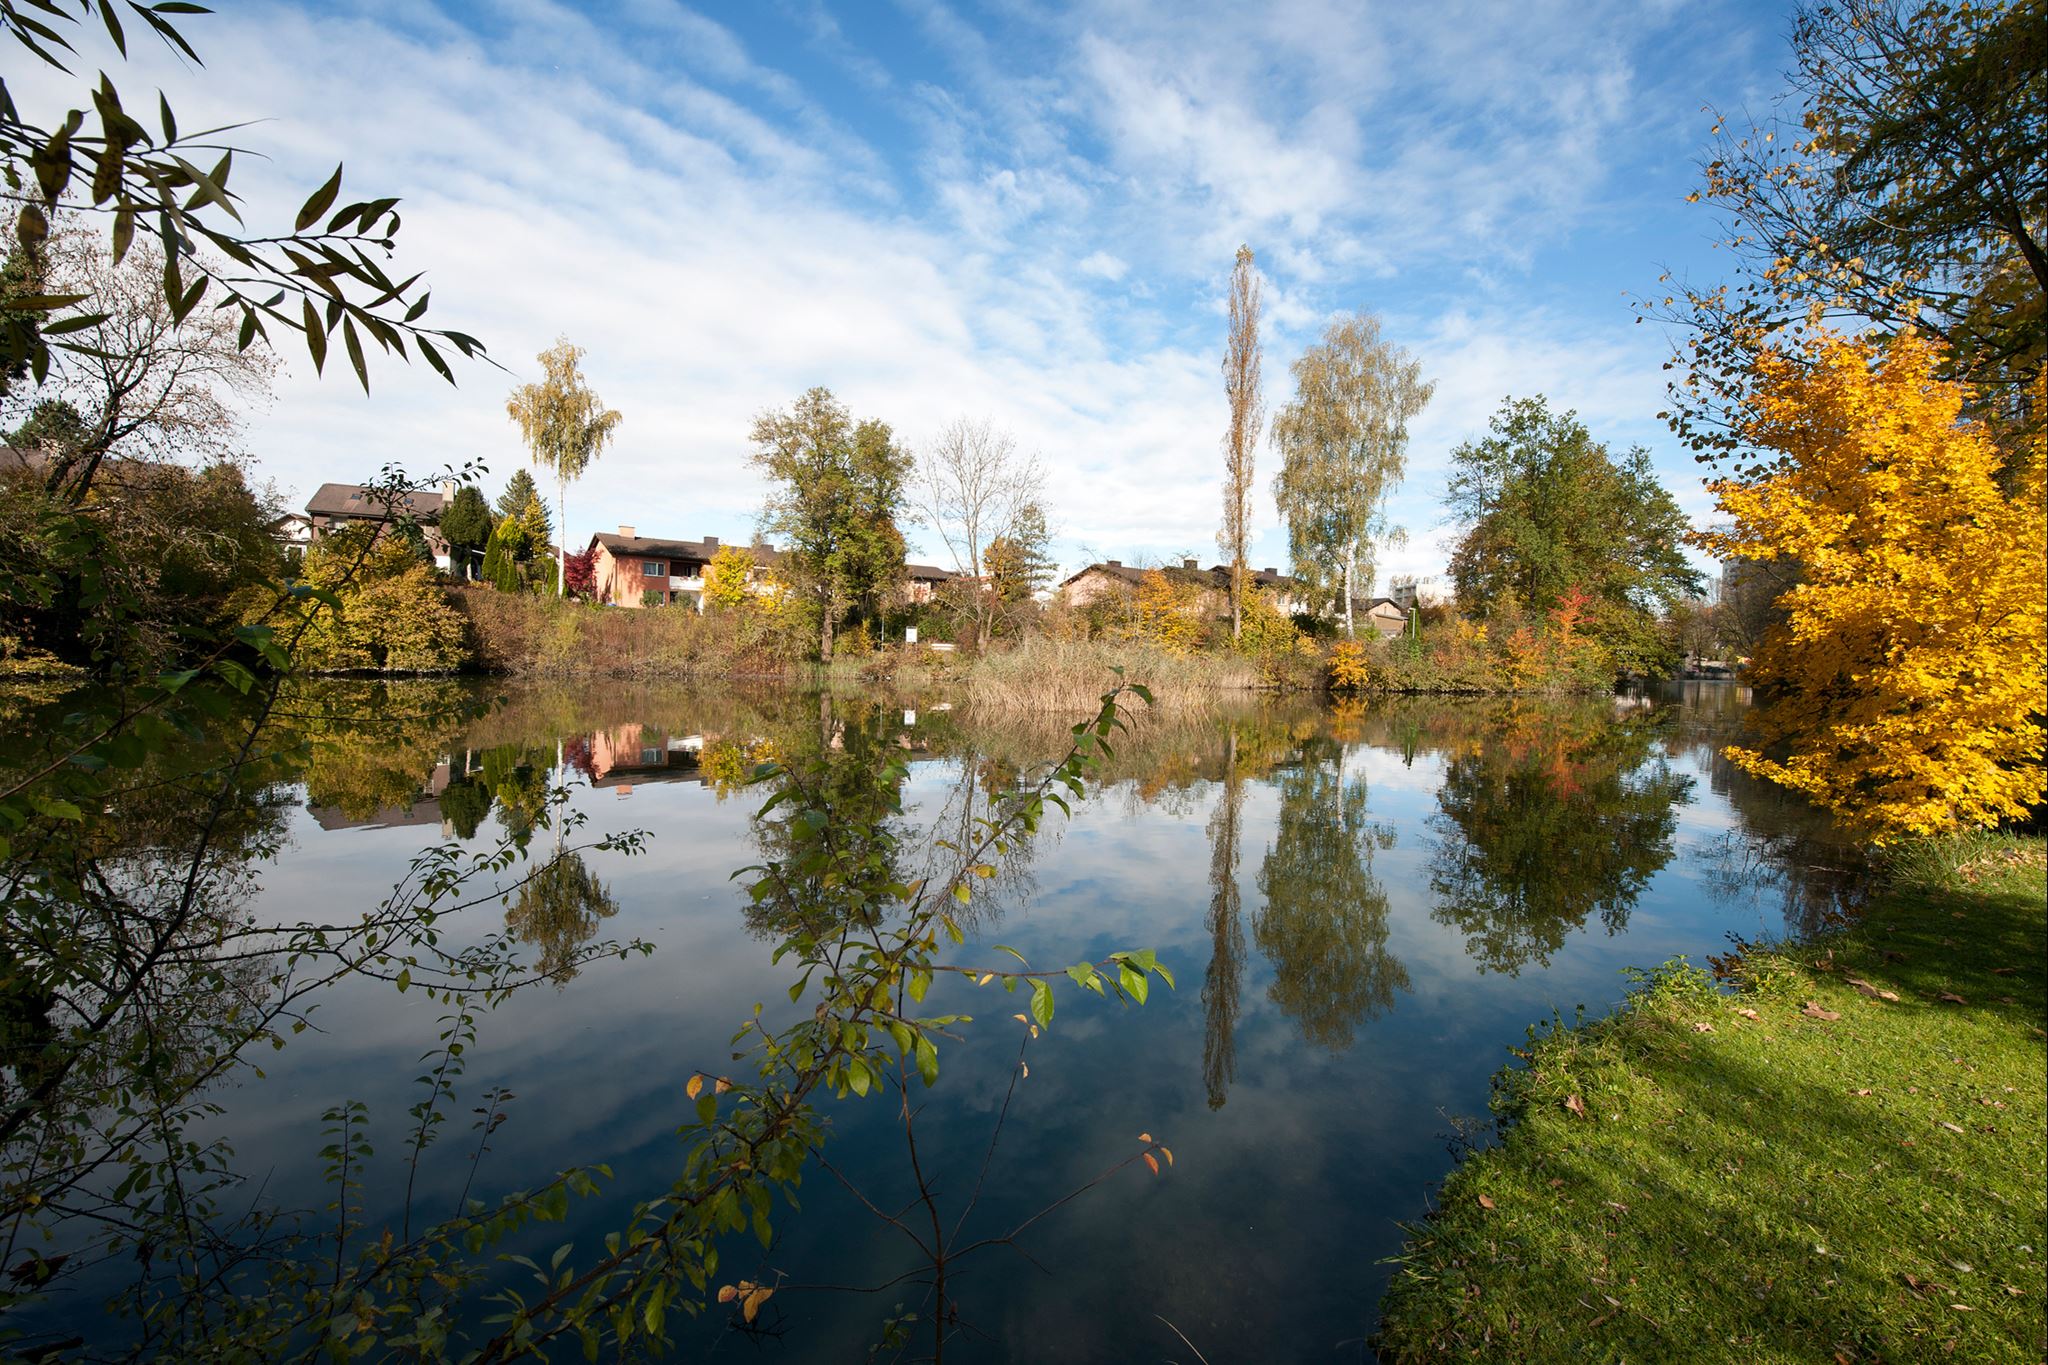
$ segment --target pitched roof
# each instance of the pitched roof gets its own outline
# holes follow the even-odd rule
[[[392,509],[382,496],[372,496],[371,488],[358,484],[323,483],[307,502],[306,511],[309,516],[345,517],[371,519],[390,519]],[[401,498],[413,516],[423,519],[437,519],[443,507],[443,496],[439,491],[416,490]]]
[[[740,542],[676,540],[599,532],[592,535],[588,549],[602,544],[613,556],[629,555],[708,563],[721,548],[739,548],[753,553],[759,562],[774,563],[781,559],[781,552],[769,545],[755,546]]]
[[[1196,582],[1203,586],[1224,586],[1228,584],[1229,566],[1213,565],[1206,569],[1181,566],[1157,566],[1171,580]],[[1060,587],[1065,587],[1092,572],[1100,572],[1137,585],[1149,569],[1112,560],[1090,564],[1061,582]],[[1297,581],[1268,567],[1248,571],[1248,577],[1255,587],[1290,591]]]
[[[930,565],[916,564],[905,564],[906,575],[913,580],[923,580],[941,582],[952,580],[960,576],[952,571]]]

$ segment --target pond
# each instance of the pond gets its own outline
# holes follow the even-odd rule
[[[938,1085],[913,1088],[919,1165],[946,1224],[996,1241],[950,1269],[953,1360],[1366,1359],[1389,1263],[1462,1146],[1488,1140],[1489,1079],[1537,1021],[1608,1009],[1627,988],[1625,970],[1815,928],[1860,893],[1853,857],[1814,811],[1734,772],[1717,752],[1738,730],[1747,696],[1731,684],[1707,682],[1566,702],[1395,699],[1352,705],[1280,700],[1192,715],[1139,713],[1083,802],[1002,857],[942,960],[1003,968],[1002,943],[1041,967],[1151,948],[1176,981],[1140,1007],[1068,989],[1020,1074],[1023,997],[941,976],[925,1008],[978,1016],[952,1028]],[[489,897],[447,926],[456,939],[508,928],[552,979],[480,1017],[444,1141],[419,1166],[415,1206],[452,1214],[463,1196],[530,1187],[568,1164],[608,1163],[613,1178],[525,1249],[594,1241],[677,1174],[690,1075],[731,1065],[733,1032],[759,1002],[785,1017],[791,976],[734,871],[764,859],[751,763],[805,753],[900,759],[907,861],[969,821],[978,794],[1062,750],[1072,716],[968,715],[939,696],[839,696],[710,687],[335,684],[308,689],[286,708],[312,745],[252,800],[264,829],[235,893],[256,919],[342,919],[384,899],[421,851],[450,841],[485,848],[513,832],[548,854],[547,784],[567,782],[579,838],[645,830],[644,852],[584,855],[603,893],[560,910]],[[861,1359],[897,1312],[929,1312],[906,1231],[884,1220],[916,1201],[899,1103],[882,1095],[823,1103],[831,1167],[805,1176],[801,1211],[778,1211],[772,1245],[730,1238],[718,1278],[786,1284],[749,1325],[722,1307],[681,1328],[684,1358]],[[445,1006],[360,979],[326,991],[305,1032],[212,1099],[249,1202],[320,1209],[322,1112],[362,1100],[377,1151],[362,1193],[369,1226],[398,1217],[408,1110]],[[36,1330],[95,1334],[96,1274],[32,1314]],[[1132,1162],[1144,1132],[1173,1150],[1159,1174]],[[436,715],[398,730],[334,721],[373,714]],[[471,1110],[503,1113],[479,1161]],[[636,941],[653,951],[583,960],[596,944]],[[448,719],[448,701],[488,698],[484,714]]]

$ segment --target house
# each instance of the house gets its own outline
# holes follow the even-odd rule
[[[924,604],[932,602],[946,586],[962,576],[935,566],[918,564],[906,564],[905,600],[912,604]]]
[[[594,533],[588,548],[593,554],[593,593],[598,602],[629,607],[683,603],[703,611],[704,572],[723,544],[715,535],[696,541],[638,537],[635,526],[621,525],[616,533]],[[749,546],[756,560],[750,591],[768,592],[766,569],[781,557],[772,546]]]
[[[441,512],[456,492],[453,481],[444,481],[437,490],[415,490],[390,500],[382,491],[358,484],[323,483],[305,507],[309,543],[350,525],[369,524],[382,529],[404,514],[419,524],[436,566],[446,571],[450,565],[449,546],[436,527]]]
[[[1399,636],[1406,629],[1409,617],[1409,608],[1396,598],[1376,597],[1369,599],[1354,599],[1353,606],[1354,621],[1357,626],[1371,625],[1383,637]]]
[[[1057,585],[1053,596],[1070,606],[1085,607],[1111,594],[1125,595],[1134,592],[1149,569],[1113,560],[1089,565]],[[1290,614],[1302,608],[1297,581],[1271,567],[1248,571],[1252,588],[1268,593],[1279,611]],[[1171,580],[1190,583],[1204,592],[1228,593],[1230,568],[1221,564],[1202,569],[1195,559],[1183,559],[1179,566],[1164,566],[1159,569]]]

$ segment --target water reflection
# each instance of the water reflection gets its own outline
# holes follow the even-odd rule
[[[1621,965],[1718,947],[1722,932],[1770,913],[1799,928],[1838,908],[1855,878],[1816,817],[1719,760],[1741,711],[1726,686],[1656,705],[1409,702],[1341,707],[1277,702],[1209,716],[1151,715],[1120,741],[1079,821],[1009,843],[963,917],[972,962],[998,937],[1045,961],[1072,961],[1101,947],[1157,945],[1181,980],[1138,1012],[1067,997],[1012,1115],[988,1199],[1016,1214],[1050,1201],[1138,1131],[1173,1132],[1182,1163],[1157,1181],[1101,1191],[1033,1234],[1054,1278],[999,1277],[977,1290],[989,1358],[1044,1356],[1052,1339],[1098,1358],[1154,1358],[1181,1348],[1146,1336],[1154,1309],[1190,1331],[1209,1358],[1301,1357],[1367,1332],[1379,1269],[1442,1163],[1436,1111],[1477,1112],[1503,1044],[1556,998],[1612,999]],[[870,854],[906,882],[933,870],[933,839],[964,844],[997,796],[1066,744],[1071,716],[972,716],[931,697],[522,687],[485,712],[492,690],[445,684],[321,685],[295,698],[229,864],[262,868],[273,895],[346,900],[437,840],[532,839],[537,872],[482,927],[504,926],[560,990],[523,998],[487,1026],[476,1081],[575,1100],[520,1113],[498,1138],[508,1186],[582,1156],[618,1157],[622,1181],[668,1179],[677,1077],[664,1068],[725,1054],[734,1017],[785,990],[760,941],[787,933],[725,881],[734,867],[773,859],[803,876],[807,852],[855,820],[798,823],[793,809],[752,813],[775,788],[746,785],[756,764],[825,758],[824,804],[840,816],[882,815]],[[961,1029],[960,1064],[928,1098],[930,1153],[953,1192],[974,1188],[1009,1043],[983,1022]],[[337,1010],[322,1069],[281,1054],[292,1086],[325,1102],[399,1073],[387,994],[353,1015]],[[849,1282],[871,1270],[863,1214],[806,1185],[806,1211],[753,1268]],[[646,867],[571,855],[545,862],[549,786],[568,780],[586,817],[656,830]],[[865,1299],[841,1317],[790,1307],[788,1360],[837,1355],[875,1320]],[[847,1162],[886,1187],[896,1114],[835,1108]],[[37,1047],[37,1002],[0,1001],[0,1053],[18,1060]],[[818,861],[798,903],[827,920],[863,914]],[[583,964],[600,936],[644,933],[662,944],[649,964]],[[947,1003],[999,1020],[1016,1006],[992,989]],[[409,718],[397,728],[354,719],[381,712]],[[288,827],[296,849],[269,865]]]
[[[1464,933],[1466,952],[1482,970],[1514,975],[1532,964],[1547,965],[1569,936],[1596,915],[1609,936],[1622,931],[1641,892],[1673,856],[1677,806],[1690,800],[1695,779],[1673,769],[1659,742],[1667,718],[1658,710],[1616,713],[1604,702],[1536,707],[1517,702],[1497,709],[1476,724],[1453,725],[1433,829],[1437,839],[1429,881],[1436,900],[1433,918]]]
[[[1280,809],[1273,841],[1261,867],[1258,884],[1264,903],[1254,921],[1255,941],[1274,969],[1269,996],[1299,1027],[1303,1040],[1335,1051],[1350,1046],[1357,1025],[1385,1013],[1410,983],[1404,967],[1388,951],[1388,896],[1373,870],[1374,852],[1392,847],[1397,836],[1390,826],[1368,820],[1366,782],[1362,776],[1345,774],[1342,748],[1333,740],[1319,737],[1302,742],[1297,759],[1282,769],[1279,778]]]

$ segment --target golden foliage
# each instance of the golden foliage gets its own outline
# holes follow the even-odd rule
[[[1201,592],[1195,585],[1176,579],[1160,569],[1151,569],[1142,575],[1137,594],[1137,603],[1140,628],[1144,637],[1168,653],[1178,655],[1192,654],[1203,646],[1207,632],[1201,613]]]
[[[755,567],[753,554],[734,544],[721,547],[713,556],[704,574],[703,595],[706,607],[712,610],[735,610],[748,606],[750,595],[749,587]]]
[[[1758,359],[1741,431],[1746,442],[1784,457],[1749,476],[1710,485],[1733,527],[1696,537],[1695,543],[1722,558],[1796,561],[1802,580],[1779,599],[1786,618],[1766,634],[1753,658],[1752,677],[1763,703],[1752,718],[1758,745],[1728,750],[1739,767],[1806,795],[1881,841],[1900,835],[1983,825],[2018,815],[2043,796],[2042,678],[2048,663],[2043,583],[2048,570],[2040,460],[2024,461],[2011,497],[1999,488],[2000,453],[1980,425],[1959,418],[1973,397],[1967,386],[1935,378],[1945,359],[1940,344],[1909,333],[1882,347],[1823,333],[1792,354],[1767,349]]]
[[[1373,687],[1374,677],[1367,646],[1362,640],[1348,639],[1337,642],[1329,657],[1329,686],[1334,691],[1362,691]]]

